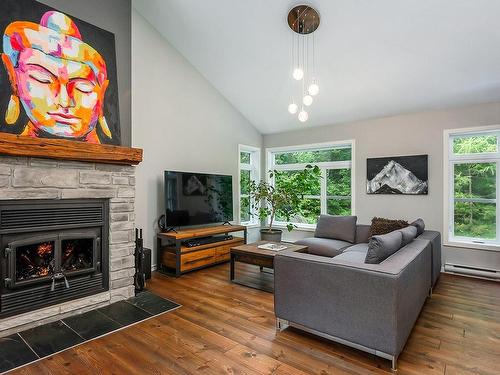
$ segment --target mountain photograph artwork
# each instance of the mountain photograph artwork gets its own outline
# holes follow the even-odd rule
[[[416,195],[428,195],[428,155],[417,155],[415,156],[403,156],[393,157],[373,158],[367,159],[367,194],[393,194]]]

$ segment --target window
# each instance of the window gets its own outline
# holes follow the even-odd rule
[[[315,225],[320,214],[343,215],[351,215],[354,211],[353,198],[353,141],[346,142],[268,149],[268,169],[282,172],[272,181],[277,187],[284,180],[298,171],[302,170],[309,164],[318,166],[321,171],[321,176],[316,185],[310,187],[303,199],[299,208],[299,214],[291,221],[300,227],[309,227]],[[276,217],[277,224],[285,224],[284,218]]]
[[[445,133],[445,139],[448,143],[446,151],[448,160],[446,178],[447,178],[446,217],[448,231],[447,235],[449,242],[490,245],[500,245],[500,238],[499,221],[500,213],[496,198],[499,194],[500,181],[498,172],[500,163],[500,150],[499,146],[500,134],[500,129],[491,129],[493,130],[459,132],[449,131]]]
[[[239,215],[240,223],[247,225],[258,224],[259,220],[256,214],[252,211],[249,193],[250,181],[260,181],[260,149],[255,147],[240,145],[239,149]]]

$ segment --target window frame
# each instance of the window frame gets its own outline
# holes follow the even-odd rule
[[[261,179],[261,166],[260,159],[261,149],[258,147],[240,144],[238,146],[238,171],[237,182],[238,190],[237,188],[238,196],[238,222],[240,225],[251,226],[260,226],[260,221],[255,211],[250,203],[251,216],[249,221],[241,221],[241,199],[250,195],[246,194],[241,194],[241,172],[244,170],[250,170],[250,179],[259,182]],[[241,163],[241,152],[245,152],[250,154],[250,164]]]
[[[355,139],[348,140],[309,144],[287,146],[266,148],[266,164],[267,170],[277,170],[281,171],[292,170],[299,170],[303,169],[308,165],[317,165],[321,170],[321,180],[320,182],[321,188],[319,197],[321,214],[326,214],[327,210],[327,170],[334,169],[351,169],[351,215],[355,215]],[[342,146],[351,148],[351,161],[341,161],[310,163],[280,164],[275,164],[275,155],[280,153],[306,151],[315,151],[333,148],[341,148]],[[298,229],[309,230],[313,230],[317,224],[294,223]],[[275,221],[277,228],[286,227],[286,222]],[[274,186],[274,177],[270,179],[266,174],[266,181]],[[305,195],[304,198],[319,199],[316,195],[313,196]]]
[[[444,244],[449,246],[496,251],[500,251],[500,141],[500,125],[493,125],[491,126],[477,127],[457,129],[448,129],[444,130],[443,143],[444,156],[443,161],[444,171],[443,175],[444,179],[444,214],[443,229]],[[467,164],[469,163],[496,163],[496,195],[494,202],[496,205],[496,240],[491,240],[459,236],[454,236],[454,230],[455,222],[454,218],[455,194],[454,186],[455,184],[454,172],[456,164]],[[454,139],[466,136],[483,136],[489,134],[497,136],[497,152],[491,152],[464,154],[454,154],[453,149]],[[471,201],[480,201],[482,198],[471,198]]]

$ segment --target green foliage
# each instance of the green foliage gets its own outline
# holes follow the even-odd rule
[[[351,215],[351,200],[349,199],[328,199],[327,202],[327,213],[330,215],[348,216]]]
[[[275,161],[277,165],[291,164],[306,163],[317,163],[321,162],[342,161],[346,161],[351,160],[351,148],[332,148],[334,149],[312,151],[308,151],[286,152],[275,155]]]
[[[351,194],[351,169],[331,169],[327,171],[327,196],[342,196],[349,197]]]
[[[269,175],[270,179],[275,178],[275,187],[265,181],[256,182],[250,180],[250,194],[253,208],[257,211],[260,219],[263,220],[269,217],[269,230],[271,230],[276,217],[280,218],[287,222],[287,228],[290,232],[295,227],[291,220],[302,210],[316,209],[305,202],[304,196],[313,191],[317,191],[319,188],[321,172],[318,166],[307,165],[304,170],[291,172],[289,171],[269,171]]]
[[[241,152],[240,155],[240,163],[245,164],[250,164],[251,160],[251,154],[248,152]]]
[[[492,135],[480,136],[467,136],[455,138],[453,142],[453,154],[473,154],[478,153],[497,152],[497,136]]]
[[[242,170],[240,173],[240,193],[243,194],[249,194],[250,188],[251,174],[249,170]]]
[[[240,202],[241,220],[242,222],[246,222],[250,221],[251,212],[250,209],[250,198],[248,197],[241,197]]]
[[[486,239],[496,239],[496,204],[492,203],[462,202],[455,202],[454,209],[454,234],[457,236]]]
[[[327,213],[331,215],[337,215],[344,216],[351,215],[351,169],[331,169],[327,171]]]
[[[455,198],[474,198],[495,199],[496,193],[496,163],[462,163],[460,164],[455,164],[454,171],[454,186]]]

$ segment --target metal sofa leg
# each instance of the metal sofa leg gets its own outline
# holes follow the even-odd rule
[[[397,364],[398,356],[393,356],[391,362],[391,368],[393,371],[397,371]]]
[[[429,290],[429,297],[432,298],[433,291],[433,287],[431,286]]]
[[[283,331],[285,329],[289,326],[289,322],[286,320],[278,318],[276,318],[276,331],[279,332]]]

